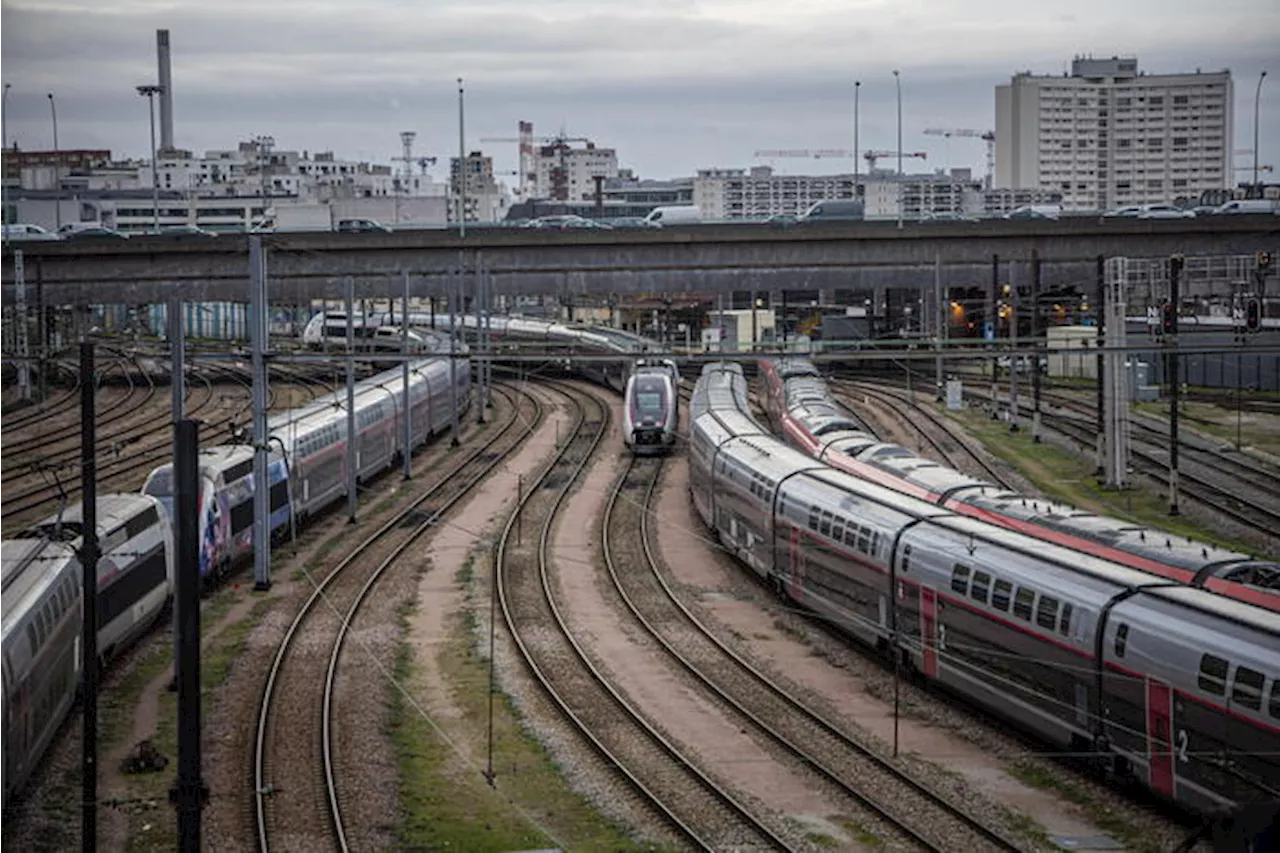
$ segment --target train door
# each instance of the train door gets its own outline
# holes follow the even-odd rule
[[[1147,746],[1150,781],[1150,787],[1157,792],[1172,797],[1174,792],[1174,768],[1172,750],[1172,695],[1169,685],[1156,679],[1148,678],[1147,683]]]
[[[931,678],[937,678],[937,637],[938,633],[937,614],[937,600],[936,591],[930,587],[921,587],[920,594],[920,626],[922,647],[921,658],[921,667],[925,676]]]
[[[803,600],[804,571],[806,557],[800,531],[797,527],[791,526],[790,531],[790,545],[791,563],[788,582],[790,597],[798,602]]]

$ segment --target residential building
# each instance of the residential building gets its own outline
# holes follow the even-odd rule
[[[474,150],[466,157],[465,170],[460,167],[460,159],[456,157],[450,159],[450,170],[448,222],[457,222],[457,202],[460,192],[465,191],[464,217],[467,222],[495,222],[503,219],[510,204],[510,198],[505,186],[495,181],[492,158]]]
[[[594,198],[596,175],[606,180],[617,177],[619,172],[616,150],[612,148],[600,148],[588,140],[583,148],[576,148],[563,139],[551,144],[537,146],[535,152],[533,198],[567,201],[590,200]]]
[[[1022,207],[1033,205],[1062,205],[1063,195],[1060,190],[1036,189],[1010,189],[994,188],[983,191],[981,213],[990,216],[1002,216]]]
[[[909,174],[899,177],[896,173],[885,170],[872,171],[863,181],[864,216],[869,219],[898,217],[901,203],[901,215],[907,219],[918,219],[929,214],[965,214],[976,213],[982,205],[982,181],[973,177],[970,168],[957,168],[948,173],[940,170],[931,174]]]
[[[812,176],[800,175],[775,175],[771,166],[756,166],[749,169],[733,168],[700,169],[693,180],[692,203],[699,207],[705,219],[763,218],[779,214],[800,215],[816,202],[831,199],[850,199],[854,197],[853,174]]]
[[[1070,74],[1059,76],[1018,73],[1008,83],[996,87],[996,187],[1061,191],[1065,210],[1103,210],[1124,205],[1165,202],[1231,186],[1232,170],[1233,91],[1229,70],[1209,73],[1149,74],[1140,71],[1135,57],[1103,59],[1075,58]]]

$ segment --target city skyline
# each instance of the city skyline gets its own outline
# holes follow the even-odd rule
[[[893,68],[903,72],[903,148],[930,152],[928,161],[905,160],[907,172],[970,166],[979,177],[985,170],[982,141],[924,136],[925,127],[994,128],[994,88],[1017,72],[1060,74],[1075,55],[1131,55],[1148,74],[1231,69],[1235,86],[1235,149],[1253,147],[1253,98],[1259,70],[1272,66],[1262,96],[1260,163],[1280,166],[1280,58],[1266,33],[1280,30],[1280,9],[1264,0],[1226,0],[1206,9],[1189,2],[1131,3],[1120,9],[1098,2],[1023,4],[997,0],[972,10],[953,3],[809,2],[790,5],[784,20],[758,0],[696,0],[646,3],[642,9],[600,11],[599,4],[560,0],[530,7],[502,1],[432,4],[429,10],[395,0],[376,0],[357,9],[285,1],[266,9],[240,2],[208,6],[135,0],[108,10],[84,0],[64,0],[52,8],[21,0],[3,6],[4,80],[8,85],[6,140],[27,149],[52,146],[48,91],[56,94],[61,148],[110,148],[118,157],[148,154],[147,108],[133,87],[156,80],[155,29],[171,29],[176,145],[196,152],[229,147],[260,133],[272,134],[279,149],[332,150],[341,157],[386,163],[399,154],[399,130],[417,130],[416,154],[441,157],[431,174],[445,180],[448,158],[457,154],[456,76],[464,76],[467,90],[467,148],[492,155],[500,172],[516,168],[516,145],[479,142],[482,137],[514,137],[517,120],[532,120],[539,136],[566,131],[618,149],[620,165],[648,178],[679,177],[703,168],[770,164],[783,173],[849,172],[849,160],[756,160],[751,152],[765,148],[852,148],[854,79],[861,80],[859,148],[892,149],[896,139]],[[1249,155],[1235,158],[1236,166],[1252,166]],[[1251,179],[1248,169],[1235,172],[1236,181]]]

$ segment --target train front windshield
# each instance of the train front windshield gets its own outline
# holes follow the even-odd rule
[[[637,390],[636,397],[636,409],[643,414],[662,414],[664,410],[664,396],[660,388],[650,390],[642,388]]]

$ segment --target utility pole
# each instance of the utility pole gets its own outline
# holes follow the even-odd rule
[[[407,481],[413,476],[411,468],[413,447],[412,414],[412,405],[410,397],[410,354],[409,339],[410,323],[409,318],[410,274],[406,271],[403,275],[402,320],[402,360],[403,398],[403,479]]]
[[[354,278],[347,275],[345,306],[347,324],[346,333],[347,346],[346,373],[346,455],[347,474],[346,478],[348,523],[353,524],[357,521],[358,498],[357,494],[358,470],[358,457],[357,453],[358,439],[354,407],[354,354],[355,350],[354,325]]]
[[[1009,402],[1010,432],[1018,432],[1020,428],[1018,420],[1019,416],[1018,401],[1020,373],[1019,357],[1017,352],[1018,326],[1020,319],[1020,308],[1017,284],[1014,273],[1017,265],[1010,262],[1009,285],[1010,313],[1009,334],[1010,348],[1010,391]]]
[[[991,367],[991,379],[990,396],[994,418],[999,409],[998,386],[999,365],[997,344],[999,327],[999,257],[996,253],[992,255],[989,301],[990,309],[987,314],[987,324],[991,331],[989,350],[992,354],[990,361]],[[984,329],[984,336],[988,330]]]
[[[253,473],[254,483],[254,518],[253,537],[254,563],[254,588],[258,591],[267,591],[271,588],[270,569],[270,543],[268,463],[269,438],[267,424],[267,406],[268,376],[266,364],[266,350],[268,341],[266,259],[260,234],[249,235],[250,308],[249,315],[252,379],[252,409],[254,453]],[[297,495],[293,495],[294,501],[301,498]]]
[[[1169,276],[1171,327],[1166,334],[1166,371],[1169,377],[1170,389],[1170,414],[1169,515],[1176,516],[1180,514],[1178,503],[1179,451],[1178,441],[1179,389],[1180,384],[1177,330],[1180,300],[1180,281],[1184,266],[1184,258],[1180,255],[1174,255],[1169,260]]]
[[[15,249],[13,253],[14,263],[15,316],[15,345],[17,360],[16,366],[20,400],[29,402],[31,398],[31,384],[28,307],[26,300],[25,269],[24,254],[21,249]]]
[[[1098,351],[1095,357],[1096,397],[1096,419],[1095,423],[1097,438],[1095,476],[1103,476],[1107,450],[1106,446],[1107,434],[1105,416],[1105,382],[1104,378],[1105,362],[1103,348],[1105,340],[1104,319],[1106,312],[1106,290],[1105,259],[1102,254],[1096,257],[1094,307],[1096,322],[1096,334],[1095,343]]]
[[[456,206],[459,234],[460,238],[465,237],[466,229],[465,225],[467,172],[467,162],[465,146],[465,124],[463,80],[460,76],[457,80],[458,88],[459,143],[459,178],[458,182]]]
[[[1040,443],[1041,393],[1040,354],[1041,346],[1039,339],[1041,334],[1039,320],[1041,307],[1040,303],[1041,263],[1038,250],[1032,249],[1032,262],[1030,335],[1032,342],[1032,380],[1033,402],[1032,435],[1032,443]]]
[[[160,230],[158,195],[158,171],[154,100],[155,95],[164,93],[163,87],[158,85],[142,85],[136,87],[138,94],[147,97],[149,110],[150,127],[153,219],[153,231],[158,234]]]
[[[940,253],[935,251],[934,280],[935,320],[936,324],[935,337],[936,356],[935,361],[935,372],[936,400],[941,402],[944,398],[944,377],[943,352],[947,330],[947,317],[944,305],[943,290],[941,282],[941,272]]]
[[[55,98],[53,93],[48,93],[47,96],[50,106],[52,122],[54,157],[55,201],[55,222],[56,230],[60,231],[62,222],[61,215],[60,152],[58,137],[58,124]]]

